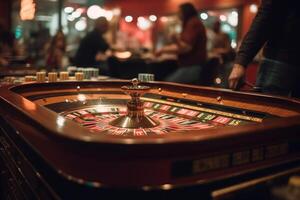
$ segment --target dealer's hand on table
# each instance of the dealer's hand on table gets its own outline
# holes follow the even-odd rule
[[[238,85],[239,81],[245,74],[245,67],[239,64],[234,64],[233,68],[232,69],[231,73],[228,79],[229,83],[229,88],[234,89],[236,89]]]

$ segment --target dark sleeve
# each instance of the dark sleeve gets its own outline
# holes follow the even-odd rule
[[[273,10],[272,6],[274,0],[263,0],[262,3],[259,8],[258,12],[253,21],[249,30],[244,38],[240,47],[238,51],[237,56],[235,60],[235,63],[239,64],[245,67],[250,63],[259,50],[260,50],[267,40],[270,33],[272,21]]]
[[[95,39],[91,45],[95,46],[93,47],[98,51],[96,52],[100,52],[104,53],[108,48],[109,50],[109,45],[105,39],[101,36],[102,37],[96,38]]]

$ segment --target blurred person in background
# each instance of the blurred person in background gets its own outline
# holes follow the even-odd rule
[[[79,47],[75,56],[75,65],[79,67],[106,67],[106,61],[110,53],[109,51],[110,47],[108,43],[103,36],[108,30],[109,28],[109,23],[105,17],[99,17],[95,22],[93,31],[89,32],[81,41]]]
[[[221,30],[221,22],[218,20],[214,22],[212,29],[213,33],[212,34],[211,49],[209,53],[209,57],[218,57],[220,60],[221,65],[230,61],[233,61],[235,53],[231,46],[231,41],[229,35]]]
[[[178,61],[179,67],[176,71],[166,78],[166,81],[184,83],[188,83],[193,84],[197,83],[200,76],[201,70],[201,66],[205,65],[207,58],[207,51],[206,44],[207,40],[205,27],[201,21],[198,17],[198,13],[194,6],[190,3],[184,3],[179,6],[179,11],[178,13],[179,17],[182,22],[182,31],[179,36],[173,36],[174,43],[163,47],[156,52],[156,55],[159,56],[165,53],[175,53],[178,57]]]
[[[46,70],[49,71],[55,71],[67,66],[68,64],[68,59],[66,55],[66,41],[64,33],[62,31],[58,31],[53,38],[52,38],[48,48],[47,47],[46,54]]]
[[[32,27],[36,26],[36,30],[31,31],[30,36],[28,43],[27,50],[28,48],[28,55],[33,62],[36,67],[44,67],[46,64],[45,58],[47,54],[47,51],[52,40],[49,29],[45,27],[43,23],[41,21],[37,21],[36,25]]]
[[[4,23],[0,21],[0,66],[7,66],[10,64],[10,60],[12,60],[14,56],[18,56],[21,55],[21,51],[22,49],[18,47],[18,44],[13,33],[12,33],[7,29],[5,28]]]
[[[256,88],[265,93],[288,96],[290,95],[300,97],[300,87],[298,82],[300,78],[300,62],[299,57],[300,53],[299,49],[300,45],[300,5],[299,1],[288,0],[284,1],[270,0],[262,0],[261,4],[257,13],[248,32],[244,38],[238,51],[232,71],[229,77],[229,84],[230,88],[235,89],[238,87],[240,79],[245,75],[246,67],[252,60],[259,50],[263,47],[263,55],[264,57],[260,65],[256,82]]]
[[[213,24],[212,28],[207,30],[209,44],[208,53],[209,61],[211,61],[210,65],[207,64],[206,68],[202,72],[205,77],[201,77],[204,81],[207,77],[206,84],[207,85],[219,87],[228,88],[228,78],[232,68],[232,63],[235,57],[235,50],[231,46],[231,41],[229,35],[221,30],[221,22],[217,19]],[[219,78],[220,82],[218,83],[216,82],[216,78]],[[206,76],[210,76],[209,78]]]

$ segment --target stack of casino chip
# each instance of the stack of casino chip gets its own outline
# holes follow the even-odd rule
[[[51,82],[56,82],[57,80],[57,72],[49,72],[48,75],[48,81]]]
[[[46,72],[37,72],[36,74],[36,78],[37,82],[45,82],[46,80]]]
[[[78,67],[77,70],[77,72],[83,72],[83,71],[85,68]]]
[[[35,77],[33,76],[25,76],[24,82],[25,81],[26,82],[30,82],[35,81]]]
[[[143,73],[139,73],[138,76],[138,80],[142,82],[145,82],[154,81],[154,74]]]
[[[69,80],[69,73],[65,71],[61,72],[59,74],[60,81],[64,81]]]
[[[84,79],[89,80],[96,78],[98,78],[99,70],[96,68],[86,68],[82,69],[82,70],[84,77]]]
[[[99,73],[99,69],[97,68],[92,68],[92,78],[94,79],[98,79]]]
[[[75,79],[78,81],[82,81],[84,77],[83,72],[75,72]]]
[[[92,75],[92,71],[91,68],[85,68],[84,70],[83,68],[83,73],[84,79],[88,79],[87,80],[91,79]]]
[[[97,79],[99,75],[99,70],[98,68],[94,68],[88,67],[90,68],[77,68],[77,72],[75,72],[75,79],[77,80],[81,80],[85,79],[86,80],[90,80]],[[81,73],[83,77],[82,79],[81,77]],[[77,78],[76,76],[77,73]]]

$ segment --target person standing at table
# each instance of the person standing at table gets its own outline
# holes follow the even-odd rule
[[[248,32],[244,38],[237,54],[233,68],[229,78],[229,87],[233,89],[237,88],[239,81],[245,74],[246,67],[261,48],[264,47],[263,52],[264,58],[261,62],[257,78],[256,85],[262,92],[277,95],[291,95],[300,97],[299,84],[298,82],[300,78],[300,62],[299,58],[300,54],[300,11],[300,5],[299,1],[289,0],[282,1],[278,0],[262,0],[261,4],[257,13]]]
[[[179,10],[178,14],[180,19],[182,22],[182,31],[178,37],[174,37],[174,44],[168,45],[163,47],[156,52],[158,56],[164,53],[172,53],[177,54],[179,67],[177,70],[166,78],[166,81],[184,83],[197,83],[201,72],[201,68],[205,63],[207,59],[207,51],[206,44],[207,40],[205,27],[201,21],[198,17],[198,13],[194,6],[190,3],[184,3],[179,6]]]
[[[209,53],[209,57],[216,57],[220,59],[220,63],[223,64],[233,60],[234,56],[234,51],[231,46],[231,41],[229,35],[221,30],[221,22],[218,20],[214,22],[212,30],[213,32],[212,42],[211,40],[212,45],[211,49]]]
[[[46,67],[47,71],[55,71],[61,69],[69,64],[67,55],[66,54],[66,41],[64,33],[62,31],[58,31],[52,39],[46,52]]]
[[[108,55],[107,54],[107,50],[109,50],[109,46],[108,42],[104,39],[103,35],[108,31],[109,25],[108,20],[104,17],[99,17],[95,22],[94,26],[94,30],[88,33],[81,41],[77,52],[75,56],[75,64],[79,67],[99,67],[100,63],[106,61]]]

